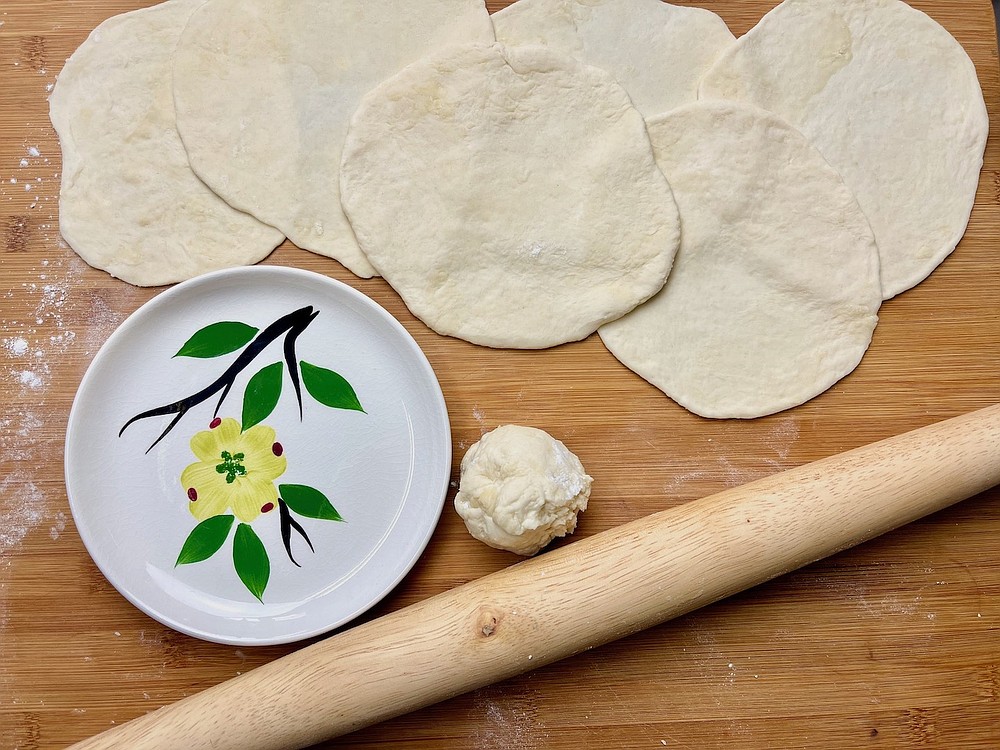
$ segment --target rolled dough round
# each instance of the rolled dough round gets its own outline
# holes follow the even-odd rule
[[[697,99],[699,81],[722,51],[734,42],[735,38],[719,15],[705,9],[673,5],[657,0],[519,0],[491,16],[498,41],[508,45],[538,44],[569,54],[581,61],[610,72],[627,91],[636,107],[646,116],[658,114]]]
[[[665,288],[645,305],[599,330],[604,343],[618,359],[689,410],[709,418],[753,418],[793,407],[821,393],[856,367],[870,343],[881,301],[877,247],[865,216],[841,178],[799,131],[770,113],[735,102],[694,103],[648,121],[657,161],[674,189],[683,227],[681,248]]]
[[[492,347],[542,348],[580,339],[644,301],[663,286],[679,241],[678,215],[669,186],[655,163],[644,122],[623,89],[607,73],[536,46],[506,48],[497,44],[457,47],[412,65],[367,95],[352,120],[341,168],[342,201],[360,244],[375,267],[400,294],[412,312],[438,332]]]
[[[988,130],[988,118],[975,67],[960,44],[934,20],[900,0],[784,0],[720,58],[701,84],[701,97],[742,100],[775,112],[798,127],[843,176],[871,223],[881,252],[883,296],[887,299],[919,283],[951,253],[966,230],[978,184]]]
[[[174,283],[214,269],[255,263],[268,255],[283,239],[280,232],[227,205],[193,174],[176,129],[170,75],[172,54],[181,30],[201,0],[173,0],[156,6],[112,17],[97,27],[67,61],[50,98],[50,116],[60,140],[63,160],[59,209],[60,231],[67,242],[86,262],[132,284],[147,286]]]
[[[438,47],[472,41],[492,41],[493,33],[483,0],[234,0],[208,0],[193,16],[178,44],[174,68],[175,101],[180,132],[195,172],[229,203],[282,230],[298,246],[336,259],[358,276],[369,277],[375,272],[358,247],[340,207],[338,176],[342,146],[351,115],[368,89]]]

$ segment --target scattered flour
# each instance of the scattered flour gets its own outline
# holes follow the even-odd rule
[[[65,324],[66,306],[88,301],[72,295],[87,267],[58,236],[58,224],[54,215],[33,222],[40,232],[32,236],[46,248],[58,248],[57,258],[39,260],[40,267],[36,279],[5,288],[0,295],[5,300],[19,299],[25,317],[0,319],[1,330],[0,377],[11,383],[0,416],[0,645],[6,640],[10,572],[18,562],[18,551],[24,539],[35,530],[48,529],[48,538],[57,541],[67,528],[69,518],[61,488],[51,480],[51,467],[62,464],[62,431],[59,426],[44,423],[39,405],[45,402],[48,389],[68,351],[85,345],[91,355],[126,316],[97,296],[86,309],[73,309],[71,319],[87,321],[80,337]],[[115,299],[115,307],[135,307],[137,292],[126,288]],[[28,159],[39,159],[48,164],[36,146],[25,146],[28,157],[22,160],[21,167],[30,166]],[[53,196],[43,196],[40,191],[31,207],[46,206],[54,210]],[[22,175],[27,189],[44,183],[41,177]],[[17,178],[10,178],[10,184],[17,184]]]
[[[786,459],[792,448],[799,438],[799,426],[797,420],[793,417],[787,417],[776,423],[771,433],[768,443],[769,447],[776,452],[781,459]]]
[[[738,486],[781,472],[792,465],[788,460],[792,450],[799,439],[799,425],[795,417],[785,417],[775,422],[766,435],[748,438],[753,442],[760,442],[761,450],[753,452],[752,464],[748,465],[744,462],[738,464],[725,455],[723,449],[709,437],[708,442],[713,444],[714,466],[707,464],[708,459],[698,463],[698,468],[675,473],[664,485],[663,490],[667,496],[685,495],[690,491],[699,496],[726,488]],[[773,452],[773,457],[767,457],[767,451]]]
[[[664,486],[664,493],[669,497],[688,494],[689,485],[694,485],[693,490],[697,496],[702,496],[755,481],[779,472],[786,468],[782,463],[773,459],[756,459],[756,465],[747,467],[737,465],[727,458],[718,455],[715,459],[716,467],[700,469],[674,474]]]
[[[0,454],[5,462],[36,464],[41,457],[36,449],[38,438],[38,430],[43,426],[41,421],[32,411],[23,411],[16,417],[9,417],[0,419]],[[4,503],[0,498],[0,507]]]
[[[32,390],[39,390],[45,387],[47,382],[39,372],[32,370],[23,370],[16,373],[16,377],[20,384]]]
[[[477,692],[477,713],[481,711],[484,717],[475,722],[477,728],[474,738],[475,746],[481,750],[533,750],[546,745],[542,724],[535,722],[529,712],[518,706],[507,706],[501,704],[493,690],[487,688]]]
[[[5,340],[5,346],[11,356],[18,357],[22,356],[27,352],[29,347],[27,340],[21,337],[13,337]]]
[[[69,290],[75,289],[80,275],[69,254],[60,253],[59,259],[39,261],[46,271],[36,281],[7,286],[0,296],[7,300],[18,299],[25,318],[0,318],[0,328],[4,333],[0,355],[0,377],[10,382],[0,416],[0,644],[4,643],[10,592],[8,582],[11,572],[18,561],[18,549],[31,532],[48,527],[49,537],[54,540],[67,528],[69,512],[55,502],[61,490],[53,491],[52,467],[60,465],[62,456],[62,432],[57,425],[45,425],[38,406],[46,401],[46,391],[53,377],[52,368],[65,359],[63,355],[75,344],[76,334],[65,328],[62,316]],[[54,247],[58,241],[46,229],[58,226],[53,215],[47,223],[35,224],[43,230],[36,236],[47,247]],[[42,156],[37,147],[27,146],[30,159]],[[37,204],[42,205],[49,198],[38,195]],[[41,178],[31,176],[24,179],[41,183]],[[75,316],[88,321],[87,315]],[[50,277],[59,283],[44,281]]]
[[[21,438],[27,438],[36,433],[43,425],[43,421],[30,411],[20,413],[20,421],[16,430],[16,435]]]
[[[0,498],[4,498],[0,509],[0,555],[18,545],[28,532],[40,524],[45,516],[47,511],[45,496],[24,470],[18,470],[4,478],[0,483]]]
[[[476,404],[472,411],[472,415],[480,427],[480,436],[484,435],[488,430],[484,412]]]
[[[67,351],[77,337],[74,331],[65,330],[62,314],[73,280],[71,275],[60,283],[42,283],[26,282],[21,284],[21,294],[34,296],[37,300],[31,318],[33,325],[17,321],[4,320],[0,322],[7,330],[17,330],[17,334],[4,339],[3,344],[9,358],[18,359],[30,354],[34,360],[30,365],[18,363],[8,369],[8,376],[22,386],[22,394],[45,390],[51,381],[50,359],[53,354],[58,355]],[[38,326],[48,326],[56,332],[44,337],[39,335]],[[40,281],[48,278],[48,274],[43,273],[38,276]]]
[[[761,459],[758,466],[745,468],[736,465],[727,459],[719,457],[718,462],[725,472],[725,483],[727,487],[736,487],[779,472],[784,468],[782,464],[772,459]]]
[[[50,529],[50,538],[54,540],[58,540],[61,533],[65,530],[67,518],[65,514],[61,511],[56,513],[54,525]]]

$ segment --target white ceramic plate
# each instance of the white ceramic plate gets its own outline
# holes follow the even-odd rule
[[[320,275],[295,269],[260,266],[211,273],[165,291],[134,313],[106,342],[83,378],[69,417],[65,450],[67,488],[74,521],[89,552],[108,580],[136,606],[164,624],[205,640],[242,645],[286,643],[319,634],[344,624],[376,603],[402,579],[423,551],[440,516],[449,481],[451,454],[450,428],[444,398],[428,361],[404,328],[382,308],[355,289]],[[132,417],[184,399],[195,400],[157,443],[177,413]],[[293,362],[301,393],[301,415],[288,361]],[[230,380],[232,384],[216,415],[216,406]]]

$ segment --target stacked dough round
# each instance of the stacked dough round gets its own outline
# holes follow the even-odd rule
[[[469,41],[492,41],[494,37],[487,10],[480,0],[338,0],[169,0],[158,5],[112,17],[99,26],[70,58],[55,87],[49,108],[69,168],[63,170],[60,210],[63,236],[86,261],[131,283],[144,286],[175,282],[215,268],[258,262],[286,236],[301,247],[335,258],[361,277],[375,273],[357,245],[339,204],[337,170],[350,116],[366,91],[434,49]]]
[[[641,308],[600,330],[602,339],[616,357],[691,411],[707,417],[755,417],[797,405],[823,391],[856,367],[870,343],[881,301],[878,251],[871,229],[854,196],[838,174],[800,132],[772,114],[742,104],[698,102],[648,120],[657,160],[672,186],[685,224],[676,265],[663,291]]]
[[[965,231],[974,202],[989,125],[988,117],[974,65],[958,42],[940,24],[900,0],[786,0],[761,19],[757,26],[724,52],[702,81],[701,98],[741,100],[768,109],[798,127],[842,176],[857,197],[873,229],[880,248],[884,299],[897,295],[923,280],[952,252]]]
[[[286,0],[208,0],[193,14],[176,49],[173,73],[178,124],[194,171],[216,192],[233,205],[280,229],[297,246],[335,258],[360,277],[371,276],[375,272],[357,245],[340,205],[338,172],[349,119],[363,96],[373,87],[411,63],[440,48],[468,42],[490,42],[494,36],[482,0]]]
[[[136,284],[166,283],[216,267],[259,260],[284,234],[300,246],[337,259],[359,276],[382,274],[416,315],[437,331],[489,346],[535,348],[575,341],[597,330],[616,357],[680,403],[706,417],[753,417],[784,409],[815,396],[854,369],[869,345],[880,302],[920,282],[954,249],[969,222],[989,124],[975,69],[961,46],[938,23],[899,0],[784,0],[738,41],[712,12],[649,0],[519,0],[490,19],[481,0],[342,0],[170,0],[108,21],[70,59],[52,98],[52,116],[65,150],[60,222],[68,242],[89,262]],[[95,93],[107,107],[88,106]]]
[[[186,23],[201,0],[173,0],[167,3],[111,18],[98,27],[66,63],[50,101],[51,119],[60,137],[63,159],[60,198],[60,229],[64,238],[86,262],[137,285],[167,284],[226,266],[255,263],[267,255],[284,239],[279,231],[229,206],[193,174],[176,128],[171,79],[172,52]]]
[[[492,347],[543,348],[579,339],[628,312],[663,288],[679,239],[677,209],[666,181],[655,163],[643,120],[624,90],[607,73],[541,47],[507,48],[497,45],[456,47],[413,65],[367,95],[353,119],[341,170],[343,204],[360,244],[376,268],[401,295],[411,310],[436,331]]]

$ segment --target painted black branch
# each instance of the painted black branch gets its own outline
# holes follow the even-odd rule
[[[304,321],[289,331],[283,343],[283,350],[286,364],[294,389],[299,409],[300,421],[303,417],[303,404],[298,371],[297,358],[295,350],[295,344],[298,337],[319,313],[319,311],[315,311]]]
[[[312,552],[316,552],[307,534],[302,526],[293,518],[285,501],[279,498],[278,502],[279,506],[280,526],[282,541],[290,561],[298,567],[302,567],[294,558],[291,549],[291,529],[293,528],[300,534],[307,544]]]
[[[214,412],[217,415],[237,376],[270,344],[285,334],[294,335],[293,340],[308,326],[318,313],[310,306],[305,306],[278,319],[258,334],[218,379],[200,391],[183,399],[135,415],[124,424],[119,433],[119,438],[131,424],[143,419],[172,414],[176,415],[156,440],[147,448],[146,454],[163,439],[189,410],[221,391],[221,396]],[[297,372],[292,377],[298,394],[297,379]],[[294,371],[293,366],[289,365],[290,370]]]

